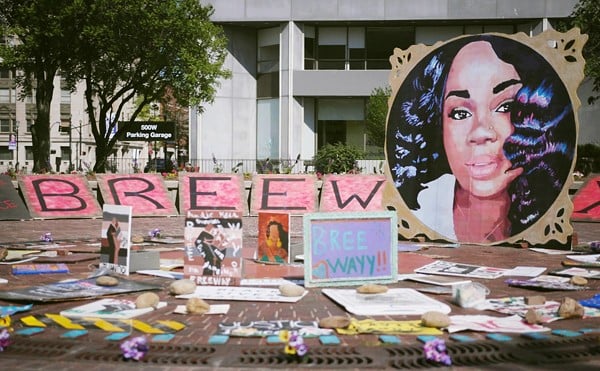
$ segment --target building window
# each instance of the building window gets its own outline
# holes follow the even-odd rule
[[[13,131],[12,129],[11,122],[12,120],[8,118],[0,118],[0,133],[9,133]]]
[[[319,70],[346,70],[346,56],[347,34],[347,27],[318,27],[317,65]]]
[[[63,135],[68,135],[70,132],[71,127],[70,126],[70,122],[67,120],[69,119],[62,119],[59,125],[59,133]]]
[[[14,89],[6,88],[0,88],[0,103],[15,103],[16,101],[16,93]]]
[[[371,70],[378,69],[385,69],[387,70],[391,68],[389,58],[393,53],[395,48],[406,49],[415,43],[415,34],[414,27],[366,27],[366,49],[367,69]]]
[[[8,146],[3,146],[1,147],[0,148],[0,160],[6,160],[11,161],[13,158],[13,151],[9,150]]]
[[[274,28],[259,30],[257,38],[258,39],[257,68],[257,98],[273,98],[279,96],[279,86],[280,50],[279,35],[280,31],[278,27]]]
[[[71,92],[68,90],[61,89],[61,103],[64,104],[70,104],[71,102]]]
[[[322,98],[317,100],[317,150],[327,144],[344,143],[365,150],[365,145],[366,132],[365,123],[365,100],[362,98]]]
[[[26,146],[25,149],[25,153],[26,161],[33,161],[34,159],[33,150],[31,146]]]
[[[261,99],[257,101],[257,134],[256,138],[257,144],[257,158],[262,159],[270,158],[275,159],[279,158],[279,139],[280,135],[279,128],[279,98],[274,98],[272,99]]]
[[[61,156],[59,156],[63,159],[69,159],[71,154],[71,152],[70,147],[60,147],[61,151]]]
[[[389,57],[393,54],[393,50],[398,47],[405,49],[414,44],[415,38],[415,27],[316,27],[306,26],[305,30],[304,47],[305,69],[334,70],[390,69]]]
[[[315,28],[311,26],[306,26],[304,30],[304,70],[312,70],[316,69],[316,47],[315,32]]]

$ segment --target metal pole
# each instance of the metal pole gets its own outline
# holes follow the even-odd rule
[[[77,160],[79,168],[79,169],[77,170],[82,171],[81,161],[82,143],[82,124],[80,119],[79,126],[79,142],[78,155]]]
[[[16,141],[16,160],[15,169],[18,174],[19,172],[19,121],[16,121],[15,129],[16,135],[15,139]]]
[[[70,124],[69,129],[69,171],[70,173],[73,169],[72,156],[72,129],[73,129],[72,125],[72,121],[70,119],[69,126]]]

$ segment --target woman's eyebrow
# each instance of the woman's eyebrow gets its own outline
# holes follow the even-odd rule
[[[518,84],[521,84],[521,81],[516,79],[509,79],[511,80],[507,80],[500,83],[493,88],[493,94],[496,94],[506,89],[507,87]]]
[[[469,94],[468,90],[455,90],[448,92],[448,94],[446,95],[446,99],[451,96],[455,96],[466,99],[470,98],[470,94]]]

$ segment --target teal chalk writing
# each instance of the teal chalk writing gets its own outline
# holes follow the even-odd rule
[[[328,265],[330,269],[331,274],[339,273],[343,273],[347,275],[353,274],[366,275],[371,275],[374,273],[375,265],[375,257],[372,255],[360,255],[362,256],[342,257],[343,258],[326,259]]]

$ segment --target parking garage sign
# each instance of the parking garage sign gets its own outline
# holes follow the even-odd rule
[[[175,140],[175,123],[171,121],[136,121],[132,122],[119,122],[119,128],[124,127],[125,129],[122,134],[120,140],[127,141],[171,141]]]

